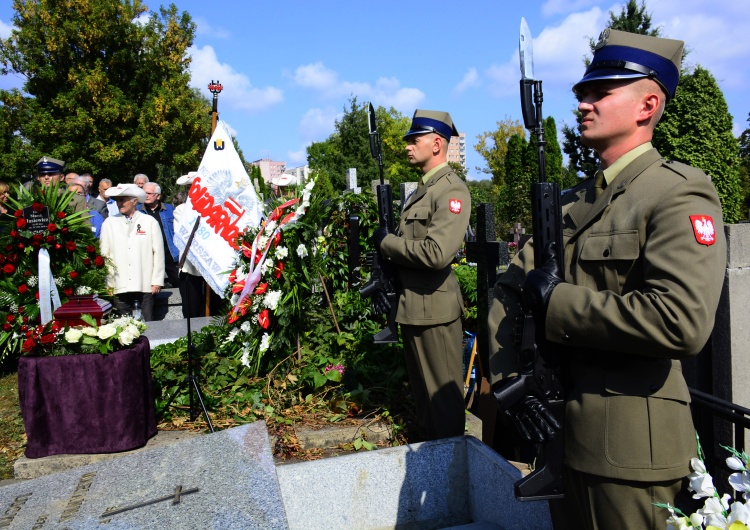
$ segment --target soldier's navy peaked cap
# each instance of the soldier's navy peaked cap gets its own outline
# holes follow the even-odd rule
[[[57,159],[46,156],[43,156],[36,164],[37,174],[51,174],[62,173],[65,163],[65,162]]]
[[[410,129],[403,137],[404,140],[411,136],[425,134],[434,132],[447,139],[450,140],[451,136],[458,136],[458,132],[448,112],[424,110],[417,109],[414,114]]]
[[[684,42],[682,41],[637,34],[607,28],[600,36],[596,45],[593,58],[583,77],[572,89],[576,92],[581,84],[593,81],[607,79],[632,79],[648,77],[657,82],[663,88],[669,100],[674,96],[678,83]]]

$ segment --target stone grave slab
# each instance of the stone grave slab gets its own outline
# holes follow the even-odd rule
[[[189,528],[202,529],[236,528],[266,530],[287,530],[288,526],[274,465],[266,427],[263,421],[250,424],[164,447],[39,478],[0,487],[0,528],[39,529],[106,529]]]

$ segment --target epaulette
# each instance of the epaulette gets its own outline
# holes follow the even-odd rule
[[[683,177],[687,180],[690,180],[699,178],[710,179],[708,175],[700,169],[678,161],[670,160],[664,160],[662,166]]]

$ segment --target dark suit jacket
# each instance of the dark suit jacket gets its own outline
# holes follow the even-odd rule
[[[89,209],[95,211],[101,215],[105,220],[109,214],[106,202],[92,196],[90,196],[86,203]]]

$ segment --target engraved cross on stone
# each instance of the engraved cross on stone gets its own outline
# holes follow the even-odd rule
[[[107,519],[114,515],[135,509],[143,507],[172,499],[172,504],[176,505],[180,503],[182,495],[198,492],[200,488],[192,488],[185,490],[182,489],[182,485],[177,485],[174,490],[174,494],[168,495],[154,499],[135,504],[121,508],[111,507],[106,509],[104,513],[100,517],[100,519]]]

